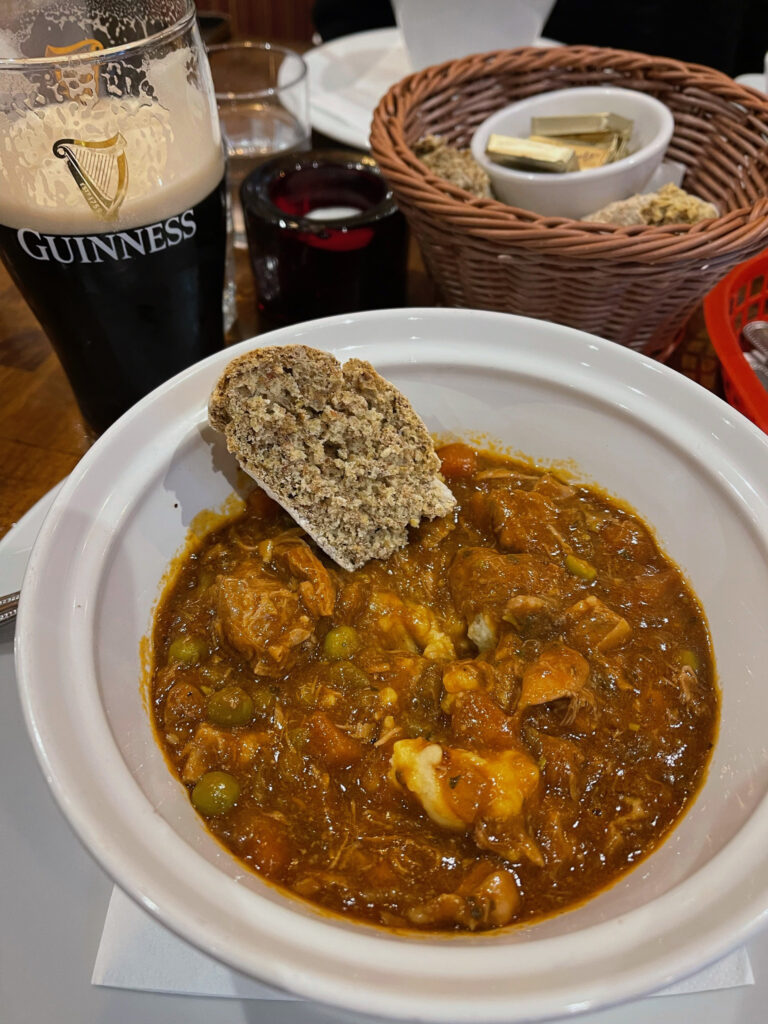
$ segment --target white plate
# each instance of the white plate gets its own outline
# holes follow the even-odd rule
[[[362,313],[299,325],[218,353],[170,381],[133,408],[93,446],[65,483],[39,535],[25,579],[17,632],[18,676],[28,726],[47,780],[66,815],[93,854],[131,896],[173,930],[221,960],[276,987],[361,1013],[438,1022],[538,1020],[625,1000],[671,983],[720,957],[752,935],[768,916],[768,734],[765,727],[765,666],[768,659],[768,438],[728,406],[680,374],[606,341],[558,325],[482,311],[426,309]],[[708,614],[723,686],[723,720],[711,770],[695,804],[660,849],[616,885],[573,911],[521,930],[450,941],[394,935],[322,915],[278,893],[235,862],[203,828],[155,742],[140,691],[140,639],[146,635],[165,570],[196,513],[225,501],[237,476],[222,440],[206,426],[206,399],[228,359],[257,344],[294,342],[368,358],[409,397],[434,432],[485,434],[543,461],[571,462],[584,480],[595,480],[642,512],[673,559],[686,571]]]
[[[391,86],[412,71],[400,29],[394,27],[373,30],[341,37],[312,49],[304,55],[308,68],[311,125],[314,129],[349,146],[360,149],[368,149],[371,119],[378,102]],[[557,45],[554,41],[542,38],[535,45],[543,47]]]
[[[94,1021],[100,999],[112,1003],[103,1017],[114,1021],[122,993],[101,991],[85,984],[92,965],[95,935],[75,936],[72,918],[66,916],[73,895],[94,932],[105,906],[106,881],[70,833],[36,779],[35,769],[12,691],[17,686],[9,657],[10,645],[0,642],[0,698],[8,701],[0,717],[0,746],[17,772],[29,772],[24,791],[24,829],[11,784],[0,788],[0,834],[6,838],[0,858],[9,877],[29,883],[19,896],[21,919],[30,923],[19,929],[16,915],[0,915],[0,943],[13,944],[15,958],[48,976],[65,975],[67,980],[38,991],[34,1005],[20,978],[3,990],[9,1023],[22,1018]],[[164,993],[204,993],[206,997],[238,994],[249,999],[253,1023],[274,1024],[272,992],[262,1014],[252,1000],[265,998],[256,983],[229,972],[215,961],[205,958],[162,928],[120,892],[114,888],[94,972],[110,988],[158,991],[157,952],[163,960]],[[46,515],[62,484],[55,485],[0,541],[0,593],[19,589],[30,551]],[[758,989],[751,982],[750,955],[739,949],[731,957],[681,984],[674,991],[703,992],[733,986],[746,986],[746,999],[758,1000]],[[642,1024],[670,1024],[684,1020],[686,1013],[661,999],[643,1003]],[[142,1024],[169,1024],[169,996],[144,995]],[[316,1013],[311,1004],[298,1003],[280,1017],[283,1024],[327,1024],[327,1013]],[[30,818],[46,836],[47,848],[42,863],[30,863],[27,846]],[[184,1019],[212,1024],[214,1003],[209,999],[185,1002]],[[601,1024],[636,1024],[632,1005],[616,1012]],[[712,1002],[698,1014],[699,1024],[724,1024]],[[768,956],[768,934],[751,946],[751,957],[760,962]],[[214,1016],[224,1024],[241,1024],[243,1014],[227,1008]],[[47,915],[47,942],[42,946],[36,922],[43,907]],[[69,939],[62,970],[62,950],[55,951],[55,934],[66,931]],[[68,1001],[74,989],[81,1001],[76,1010]],[[737,989],[727,997],[735,1002],[745,995]],[[51,885],[60,894],[58,902],[48,897]],[[111,945],[109,958],[103,941],[107,932]],[[55,877],[45,871],[46,864],[55,864]]]
[[[20,589],[30,552],[35,541],[41,525],[55,497],[62,485],[63,481],[53,488],[33,506],[23,516],[0,541],[0,594],[11,593]]]
[[[737,83],[754,89],[760,92],[764,93],[768,92],[768,88],[767,77],[765,73],[748,73],[737,76],[735,80]]]

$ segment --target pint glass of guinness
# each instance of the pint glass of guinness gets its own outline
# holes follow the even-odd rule
[[[56,349],[88,425],[98,434],[139,398],[183,368],[223,346],[222,297],[225,244],[225,165],[212,81],[190,0],[10,0],[0,6],[0,256]]]

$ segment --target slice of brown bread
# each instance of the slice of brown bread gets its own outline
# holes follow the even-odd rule
[[[373,558],[385,558],[407,543],[407,526],[417,524],[421,518],[445,516],[456,504],[453,495],[438,475],[440,464],[426,427],[405,397],[367,362],[352,358],[342,365],[327,352],[298,345],[256,349],[230,362],[213,390],[208,407],[211,426],[224,433],[229,451],[235,455],[241,467],[309,533],[320,547],[343,568],[354,570]]]

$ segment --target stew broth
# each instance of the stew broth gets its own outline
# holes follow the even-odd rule
[[[207,537],[188,557],[160,602],[154,627],[153,716],[159,742],[209,829],[238,857],[272,881],[328,910],[387,927],[455,931],[495,928],[552,914],[597,893],[655,848],[680,816],[702,781],[716,734],[719,706],[708,630],[696,597],[638,517],[587,487],[570,486],[547,472],[458,444],[441,449],[444,476],[459,502],[453,515],[414,528],[409,546],[384,562],[374,561],[354,573],[341,570],[321,554],[283,510],[257,489],[248,498],[246,512]]]

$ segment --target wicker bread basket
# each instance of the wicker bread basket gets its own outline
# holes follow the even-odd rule
[[[406,77],[389,90],[374,113],[371,148],[416,236],[428,268],[447,304],[512,312],[579,327],[661,358],[668,354],[682,325],[706,293],[734,266],[768,247],[768,97],[736,84],[725,75],[701,66],[624,51],[589,47],[523,48],[458,59]],[[693,226],[617,227],[542,216],[488,199],[479,199],[432,174],[413,153],[413,144],[430,133],[466,147],[476,127],[491,113],[509,103],[545,91],[599,83],[647,92],[667,104],[675,117],[675,131],[666,156],[687,166],[684,188],[716,204],[722,216]]]

